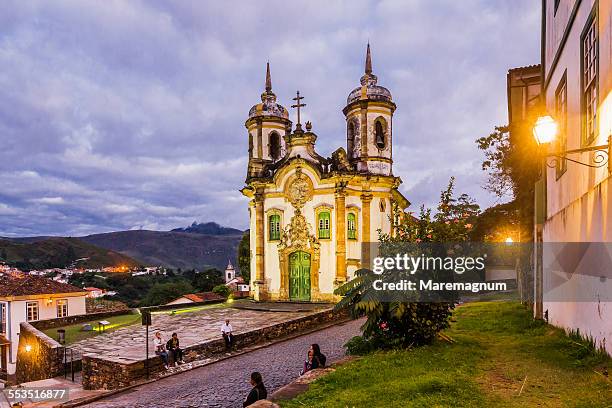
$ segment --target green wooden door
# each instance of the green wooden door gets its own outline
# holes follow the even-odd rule
[[[297,251],[290,254],[289,259],[289,286],[290,300],[297,301],[310,301],[310,254],[302,251]]]

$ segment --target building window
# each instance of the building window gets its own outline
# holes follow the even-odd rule
[[[60,299],[58,300],[57,301],[57,317],[59,318],[68,316],[68,303],[66,299]]]
[[[353,213],[348,213],[347,220],[347,235],[348,239],[355,240],[357,239],[356,228],[356,215]]]
[[[39,311],[38,302],[28,302],[26,303],[27,317],[27,321],[35,321],[39,319]]]
[[[326,211],[318,213],[318,239],[330,239],[330,213]]]
[[[269,217],[269,240],[272,241],[276,240],[280,240],[280,215],[278,214],[271,214]]]
[[[559,128],[559,136],[557,140],[557,151],[563,151],[567,150],[567,88],[566,73],[563,77],[557,88],[555,95],[555,114]],[[567,162],[564,158],[557,158],[556,167],[556,173],[557,179],[567,170]]]
[[[7,311],[6,304],[4,303],[0,303],[0,334],[6,334],[7,332]]]
[[[271,134],[270,132],[269,143],[270,157],[275,161],[279,159],[280,157],[281,152],[281,148],[280,135],[276,132],[272,132]]]
[[[594,15],[587,24],[582,36],[582,98],[583,126],[583,140],[586,145],[595,139],[597,132],[597,110],[598,100],[597,89],[598,85],[597,81],[598,65],[598,46],[597,21]]]
[[[385,133],[383,123],[383,121],[379,119],[375,123],[375,140],[376,146],[380,149],[384,149],[386,144],[385,139]]]

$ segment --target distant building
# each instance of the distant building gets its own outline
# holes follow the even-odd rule
[[[231,261],[228,260],[228,264],[225,271],[225,280],[226,284],[233,280],[236,276],[236,272],[235,269],[232,264]]]
[[[88,293],[87,297],[92,298],[98,298],[104,296],[106,291],[105,290],[94,287],[85,287],[84,290],[88,292]]]
[[[212,292],[203,292],[201,293],[185,294],[172,301],[167,303],[167,305],[198,303],[214,300],[224,300],[224,297]]]
[[[0,276],[0,377],[6,377],[6,373],[13,374],[15,370],[21,323],[77,315],[86,314],[86,300],[87,292],[80,288],[41,277],[27,275],[22,277],[12,277]]]

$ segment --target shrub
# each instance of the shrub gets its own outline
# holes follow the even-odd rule
[[[227,286],[223,284],[215,286],[212,290],[212,292],[224,297],[227,298],[230,296],[231,292],[230,288]]]

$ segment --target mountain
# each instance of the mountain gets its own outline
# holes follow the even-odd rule
[[[224,271],[229,258],[235,266],[236,263],[237,248],[242,236],[243,231],[225,228],[213,223],[206,223],[166,232],[142,230],[123,231],[91,235],[78,238],[84,241],[100,247],[109,249],[139,260],[148,265],[159,265],[171,268],[194,269],[201,270],[206,267],[215,267]],[[217,232],[216,234],[193,232],[196,230]],[[205,228],[200,229],[203,224]]]
[[[223,227],[216,223],[215,222],[199,223],[194,222],[192,225],[186,228],[179,228],[171,230],[171,232],[183,232],[200,234],[209,235],[241,235],[243,232],[237,229],[225,227]]]
[[[74,261],[79,260],[76,266],[87,268],[99,268],[107,266],[115,266],[124,265],[129,267],[137,266],[142,263],[123,254],[110,250],[98,247],[77,238],[49,237],[35,237],[26,239],[0,239],[0,258],[22,269],[28,270],[33,269],[60,268],[70,266]]]

